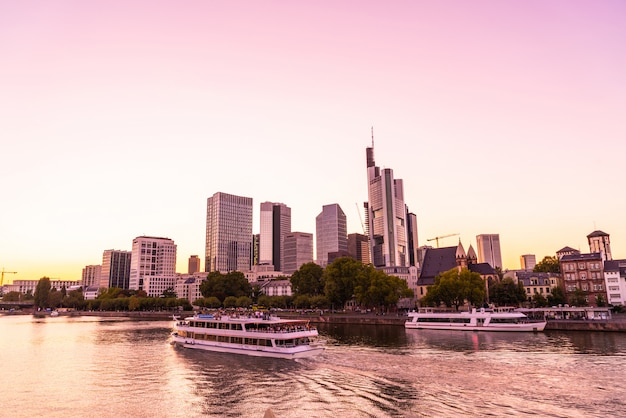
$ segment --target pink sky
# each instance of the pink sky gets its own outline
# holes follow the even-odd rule
[[[325,2],[168,2],[0,1],[0,140],[2,155],[0,166],[0,267],[20,273],[8,279],[37,279],[44,276],[78,280],[84,265],[100,264],[103,249],[130,249],[133,238],[142,234],[171,237],[178,245],[178,271],[185,272],[188,255],[204,253],[205,199],[218,191],[254,197],[256,233],[261,201],[283,202],[292,208],[293,231],[315,232],[314,220],[324,204],[339,203],[348,216],[349,232],[361,232],[357,208],[366,198],[365,150],[374,125],[377,165],[393,168],[396,177],[404,179],[406,202],[418,216],[420,244],[435,236],[459,232],[466,249],[480,233],[500,233],[505,267],[518,268],[520,254],[533,253],[540,259],[567,245],[587,251],[586,235],[598,228],[610,234],[614,256],[626,259],[626,242],[623,156],[626,150],[626,3],[621,1]],[[457,237],[442,241],[442,245],[455,245]]]

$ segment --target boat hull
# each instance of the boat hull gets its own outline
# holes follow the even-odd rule
[[[324,347],[312,344],[304,346],[285,348],[250,346],[244,346],[226,343],[213,343],[205,341],[199,341],[181,337],[173,336],[173,341],[176,346],[184,348],[215,352],[237,354],[260,357],[291,359],[306,358],[315,356],[324,351]]]
[[[534,322],[522,324],[515,324],[509,325],[503,324],[483,326],[479,326],[466,324],[442,323],[424,323],[407,321],[405,324],[405,329],[421,329],[444,330],[469,331],[503,332],[539,332],[543,331],[546,325],[546,322]]]

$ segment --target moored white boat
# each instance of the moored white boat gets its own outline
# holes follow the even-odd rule
[[[172,336],[174,344],[182,347],[210,351],[242,354],[255,356],[294,359],[315,356],[324,350],[323,344],[317,342],[318,333],[316,328],[309,325],[308,320],[292,319],[281,319],[268,314],[258,315],[225,315],[202,314],[177,321]]]
[[[417,312],[411,312],[408,314],[409,318],[405,323],[405,328],[410,329],[460,330],[461,331],[502,331],[535,332],[543,331],[546,325],[546,321],[534,321],[530,319],[523,313],[511,310],[501,311],[496,311],[481,309],[480,310],[474,309],[470,312],[466,311],[460,312],[435,312],[431,309],[424,309]]]

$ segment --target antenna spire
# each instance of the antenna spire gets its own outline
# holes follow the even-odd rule
[[[371,134],[372,148],[374,148],[374,140],[373,125],[371,128]]]

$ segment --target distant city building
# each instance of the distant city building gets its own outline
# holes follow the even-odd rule
[[[277,278],[283,278],[286,276],[283,272],[274,270],[274,266],[270,264],[264,265],[254,265],[250,271],[244,272],[244,274],[249,283],[253,285],[257,284],[260,285],[264,282]]]
[[[603,260],[608,261],[612,260],[612,256],[611,252],[609,234],[602,231],[596,230],[587,236],[589,247],[591,253],[599,252],[601,255]]]
[[[133,240],[130,272],[129,289],[136,290],[143,290],[147,292],[149,296],[158,296],[163,292],[157,293],[160,289],[165,290],[174,287],[176,274],[176,256],[177,248],[173,240],[168,238],[145,236],[140,236]]]
[[[271,264],[275,266],[276,270],[282,270],[284,261],[284,243],[285,235],[291,232],[291,208],[282,203],[264,202],[260,204],[260,223],[259,246],[259,264]]]
[[[600,252],[586,254],[576,253],[562,256],[560,260],[560,267],[567,299],[572,306],[571,298],[576,290],[582,290],[586,295],[585,299],[588,304],[596,306],[599,298],[606,303],[608,300],[606,289],[604,274],[604,262]]]
[[[348,235],[348,252],[349,256],[365,264],[370,264],[370,259],[369,244],[368,237],[363,234],[353,233]]]
[[[219,271],[223,273],[234,271],[246,272],[250,270],[252,257],[252,246],[253,202],[252,198],[238,196],[217,192],[207,200],[206,246],[205,255],[205,272]]]
[[[367,232],[369,239],[371,259],[373,265],[377,267],[410,266],[411,258],[409,252],[409,240],[407,228],[407,216],[408,210],[404,202],[403,180],[394,178],[393,169],[382,169],[375,165],[373,141],[372,139],[372,147],[367,147],[366,152],[368,191],[368,200],[365,205],[366,213]],[[413,230],[417,230],[415,225]]]
[[[527,254],[520,256],[520,262],[521,268],[522,270],[531,271],[533,270],[536,264],[536,256],[533,254]]]
[[[414,266],[419,266],[419,244],[418,237],[417,218],[415,214],[409,213],[407,207],[407,213],[406,217],[407,223],[408,248],[409,252],[409,265]]]
[[[3,289],[6,293],[11,292],[18,292],[24,294],[30,292],[34,295],[39,279],[35,280],[15,280],[10,284],[4,285]],[[72,288],[76,288],[81,286],[81,281],[77,281],[54,279],[50,279],[51,289],[55,289],[59,292],[64,286],[66,290]]]
[[[556,252],[557,258],[560,260],[563,256],[567,255],[580,254],[580,251],[575,249],[568,246],[566,246]]]
[[[329,263],[329,253],[339,253],[348,254],[347,231],[347,222],[346,215],[338,204],[331,204],[322,206],[322,211],[316,218],[316,261],[320,266],[325,267]]]
[[[609,304],[615,306],[619,305],[624,306],[626,305],[626,260],[623,259],[619,260],[608,260],[604,262],[604,274]]]
[[[112,287],[124,289],[129,289],[132,251],[111,250],[103,251],[103,257],[100,282],[99,285],[100,288],[107,288]]]
[[[271,296],[292,296],[291,283],[289,279],[273,279],[262,283],[261,287],[261,291],[264,295]]]
[[[289,275],[298,270],[302,265],[313,261],[313,234],[301,232],[292,232],[285,235],[284,251],[285,251],[283,274]]]
[[[100,265],[88,265],[83,268],[82,272],[82,276],[81,285],[85,288],[89,286],[99,286],[101,278],[101,274],[102,266]]]
[[[197,300],[203,297],[200,291],[201,282],[207,279],[207,272],[195,272],[197,273],[185,274],[177,274],[174,288],[177,298],[186,299],[191,303],[193,303]]]
[[[494,268],[503,268],[500,245],[499,234],[481,234],[476,237],[477,242],[478,260],[479,263],[487,263]]]
[[[200,263],[201,263],[200,259],[198,255],[191,255],[188,261],[188,274],[192,274],[196,273],[200,271]]]
[[[515,283],[522,283],[526,292],[527,302],[532,303],[534,295],[539,294],[545,298],[552,294],[554,288],[561,286],[561,278],[559,274],[543,272],[534,272],[526,270],[521,271],[507,271],[504,275],[504,277],[513,279]]]

